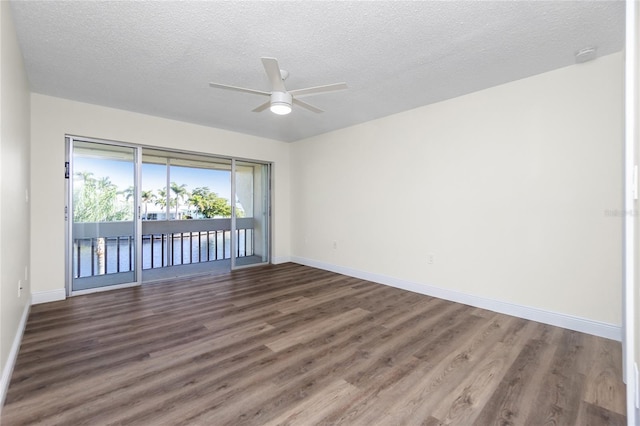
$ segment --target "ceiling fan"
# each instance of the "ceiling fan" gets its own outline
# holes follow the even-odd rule
[[[301,97],[347,89],[347,83],[338,83],[293,90],[289,91],[285,88],[284,82],[290,74],[286,70],[281,70],[277,61],[275,58],[263,57],[262,62],[271,84],[271,92],[257,90],[216,83],[209,83],[210,87],[230,90],[267,96],[271,99],[252,110],[254,112],[260,112],[268,108],[275,114],[284,115],[290,113],[292,108],[292,104],[295,104],[310,111],[317,113],[322,113],[322,110],[299,99]]]

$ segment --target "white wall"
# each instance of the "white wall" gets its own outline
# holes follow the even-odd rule
[[[9,3],[2,1],[0,6],[0,199],[0,366],[2,373],[0,384],[0,408],[3,401],[22,333],[22,325],[28,311],[30,290],[29,280],[25,280],[25,270],[29,265],[29,208],[25,192],[29,187],[29,104],[30,100],[28,83],[23,65],[22,56],[18,46]],[[18,298],[18,280],[22,281],[23,291]]]
[[[292,243],[294,260],[341,271],[351,271],[448,291],[611,325],[615,328],[621,326],[621,218],[617,214],[622,206],[623,70],[622,54],[614,54],[586,64],[576,65],[304,140],[292,144]],[[427,264],[428,254],[433,254],[434,264]]]
[[[31,255],[33,266],[32,287],[33,293],[60,292],[64,287],[65,243],[64,201],[65,181],[64,176],[65,134],[68,134],[207,153],[240,157],[274,162],[274,177],[273,188],[275,200],[272,210],[274,215],[273,240],[275,258],[288,258],[290,254],[290,230],[289,145],[285,143],[197,125],[36,94],[32,94],[31,100],[32,140],[32,182],[33,200],[31,213],[32,225],[32,250]]]
[[[634,374],[640,363],[640,232],[640,212],[638,208],[638,201],[633,202],[635,240],[633,246],[634,279],[629,292],[625,294],[625,304],[628,309],[625,313],[627,332],[625,344],[624,360],[625,380],[627,384],[627,418],[629,425],[640,418],[640,408],[634,403],[640,393],[640,385],[639,378]],[[637,38],[640,31],[640,5],[629,2],[626,6],[628,14],[630,8],[635,9],[635,14],[629,17],[634,23],[627,26],[627,32],[626,49],[636,49],[629,52],[629,56],[635,56],[635,61],[627,64],[627,70],[630,74],[628,78],[633,79],[634,93],[628,87],[625,95],[629,97],[628,102],[633,104],[626,113],[627,129],[633,129],[628,136],[634,145],[635,153],[632,163],[636,165],[640,163],[640,119],[638,115],[640,108],[639,102],[640,96],[640,43]],[[640,181],[636,181],[635,185],[640,185]]]

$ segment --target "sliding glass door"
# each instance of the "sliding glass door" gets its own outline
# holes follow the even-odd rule
[[[269,259],[269,195],[270,169],[268,164],[236,160],[234,164],[234,198],[235,202],[233,219],[234,239],[233,267],[239,267],[267,263]]]
[[[144,149],[142,161],[142,184],[141,189],[143,209],[142,222],[142,281],[150,281],[216,271],[228,271],[231,266],[231,160],[184,153]]]
[[[270,164],[136,146],[82,138],[68,137],[67,258],[68,294],[73,294],[197,274],[203,274],[268,263],[270,259]]]
[[[69,258],[71,262],[67,267],[71,283],[69,292],[74,293],[102,287],[135,284],[138,280],[137,267],[136,210],[137,212],[136,173],[137,148],[114,144],[69,139],[71,161],[67,163],[68,194],[67,219],[70,224],[69,248],[71,252]]]

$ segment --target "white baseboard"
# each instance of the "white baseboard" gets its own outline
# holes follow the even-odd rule
[[[19,351],[22,339],[31,307],[31,300],[27,300],[17,329],[4,367],[2,371],[2,375],[0,379],[0,414],[5,401],[12,374]]]
[[[292,261],[292,258],[289,256],[281,256],[279,257],[273,257],[272,260],[272,264],[280,264],[290,262]]]
[[[412,282],[396,278],[327,263],[305,258],[293,256],[290,261],[297,263],[370,281],[426,295],[456,302],[530,320],[602,337],[618,341],[622,341],[622,328],[618,326],[569,315],[482,297],[442,288],[426,284]]]
[[[62,289],[57,289],[53,290],[38,292],[33,292],[31,302],[33,305],[38,304],[51,302],[65,300],[66,298],[66,292],[64,288],[60,288]]]

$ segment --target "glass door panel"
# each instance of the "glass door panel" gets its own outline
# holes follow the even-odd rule
[[[109,144],[75,140],[71,140],[70,186],[71,250],[71,292],[87,290],[102,287],[136,282],[136,208],[136,148]]]
[[[269,195],[270,165],[190,153],[178,152],[68,136],[67,203],[67,285],[70,294],[80,294],[108,287],[114,288],[162,279],[229,270],[234,268],[270,262]]]
[[[231,218],[230,190],[231,184],[231,160],[208,158],[185,153],[167,152],[156,150],[144,150],[142,160],[142,203],[144,211],[142,225],[142,253],[143,281],[148,281],[207,272],[217,269],[230,270]],[[145,193],[150,201],[148,207],[144,207]]]
[[[269,190],[270,168],[268,164],[264,164],[245,161],[235,161],[234,174],[235,208],[233,236],[234,240],[233,249],[233,267],[239,267],[260,264],[269,263],[269,224],[270,220],[269,209]]]

